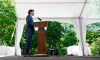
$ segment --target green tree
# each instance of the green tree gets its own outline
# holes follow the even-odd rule
[[[77,44],[77,40],[78,41],[76,37],[76,33],[75,33],[73,25],[69,24],[65,24],[67,23],[63,24],[64,26],[64,31],[65,31],[63,36],[62,39],[62,43],[64,47],[72,46],[73,45]]]
[[[12,36],[13,30],[14,32],[16,18],[14,6],[12,4],[12,0],[0,0],[0,45],[6,45],[13,46],[14,45],[15,37],[14,38],[15,35]]]
[[[62,43],[61,43],[61,39],[60,38],[62,37],[64,31],[64,29],[61,23],[55,21],[50,21],[48,22],[48,27],[46,32],[46,42],[47,44],[46,45],[47,46],[47,52],[49,54],[49,50],[51,46],[53,46],[55,50],[58,47],[58,49],[60,49],[60,52],[62,50],[61,45]],[[61,52],[60,53],[61,53]],[[54,54],[55,54],[55,53]]]
[[[53,46],[54,47],[58,47],[59,41],[60,43],[60,38],[62,37],[63,33],[64,30],[62,25],[60,24],[62,23],[56,22],[50,22],[49,20],[48,25],[48,27],[46,33],[46,37],[47,43],[49,47]]]
[[[87,34],[86,39],[87,43],[89,43],[90,44],[92,56],[100,56],[100,42],[99,44],[100,40],[100,22],[96,22],[98,23],[94,23],[87,25],[87,32],[86,36]]]
[[[91,51],[93,56],[100,56],[100,38],[98,38],[94,40],[91,46]]]
[[[98,23],[94,23],[87,25],[87,30],[86,37],[86,41],[90,44],[94,41],[92,40],[96,40],[95,39],[100,37],[100,22],[96,22]]]

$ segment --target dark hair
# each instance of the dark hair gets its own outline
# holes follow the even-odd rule
[[[32,9],[31,8],[28,12],[29,15],[30,13],[31,12],[35,10]]]

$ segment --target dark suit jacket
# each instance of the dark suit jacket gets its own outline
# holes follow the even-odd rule
[[[26,18],[26,32],[30,33],[33,32],[34,32],[34,22],[31,16],[29,14]]]

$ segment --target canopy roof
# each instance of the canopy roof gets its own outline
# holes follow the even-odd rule
[[[35,17],[39,17],[37,16],[42,17],[79,17],[83,16],[83,14],[86,10],[88,5],[90,2],[90,0],[16,0],[14,1],[17,14],[17,17],[20,18],[25,18],[26,17],[28,13],[27,13],[29,9],[34,9],[35,11]]]

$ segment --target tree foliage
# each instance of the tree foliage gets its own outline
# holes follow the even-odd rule
[[[96,40],[95,39],[100,37],[100,22],[96,23],[94,23],[87,25],[87,29],[86,38],[87,42],[90,44],[94,41],[92,40]]]
[[[98,23],[94,23],[87,25],[87,32],[86,36],[87,34],[86,39],[87,43],[89,43],[90,44],[92,56],[100,56],[100,22],[96,22]]]
[[[100,56],[100,38],[98,38],[94,40],[91,46],[91,51],[93,56]]]
[[[14,31],[16,18],[14,6],[12,4],[12,0],[0,0],[0,45],[9,45],[10,46],[14,45],[14,39],[15,41],[14,37],[15,35],[12,36],[12,32]]]
[[[70,46],[77,44],[78,38],[77,40],[75,30],[73,26],[74,25],[64,23],[63,26],[64,26],[64,30],[65,30],[64,34],[62,38],[62,42],[63,46],[67,47]]]
[[[60,38],[61,38],[63,34],[62,34],[64,30],[63,27],[62,25],[61,27],[61,23],[57,22],[50,22],[49,21],[48,26],[46,33],[47,43],[49,46],[49,47],[54,46],[52,47],[57,47],[59,42],[60,42]]]

